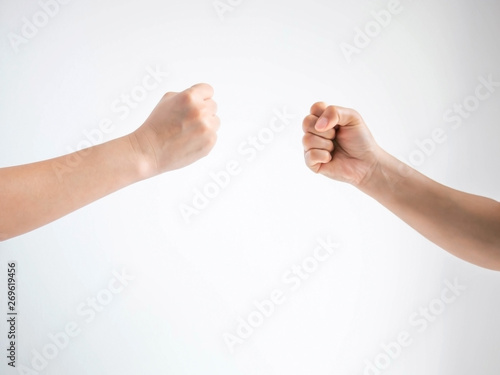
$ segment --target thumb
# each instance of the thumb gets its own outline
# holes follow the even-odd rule
[[[333,128],[338,125],[343,126],[352,126],[360,124],[363,121],[360,115],[355,110],[347,108],[336,106],[328,106],[316,122],[315,129],[320,132],[325,132]]]

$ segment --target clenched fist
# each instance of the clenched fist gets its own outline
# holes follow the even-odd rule
[[[366,177],[370,175],[376,165],[381,150],[375,141],[360,115],[354,110],[336,106],[328,106],[322,102],[318,102],[311,107],[310,114],[303,120],[303,128],[304,134],[303,139],[305,163],[313,172],[322,174],[333,179],[359,186]]]
[[[217,106],[213,98],[213,89],[210,85],[201,83],[193,86],[180,93],[169,92],[165,94],[141,127],[131,134],[130,138],[145,178],[151,177],[164,172],[184,167],[207,155],[216,143],[216,133],[220,125],[220,119],[216,116]]]

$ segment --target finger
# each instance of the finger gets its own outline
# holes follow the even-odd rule
[[[318,117],[314,115],[310,114],[306,116],[303,121],[302,126],[304,132],[309,132],[312,127],[313,129],[315,124],[318,119]]]
[[[336,106],[328,106],[323,113],[319,118],[315,125],[315,129],[320,132],[329,130],[333,128],[337,125],[344,126],[353,126],[361,123],[362,119],[360,115],[355,110],[347,108]]]
[[[316,117],[320,117],[327,107],[326,103],[322,102],[316,102],[311,106],[310,113],[316,116]]]
[[[309,168],[316,172],[318,171],[321,165],[327,163],[331,161],[332,157],[331,153],[325,150],[312,149],[305,152],[304,156],[306,164]]]
[[[214,89],[208,84],[204,83],[200,83],[194,85],[190,88],[187,90],[191,90],[198,95],[204,100],[209,99],[214,95]]]
[[[218,106],[216,102],[211,99],[204,101],[205,109],[206,113],[210,115],[215,115],[217,112]]]
[[[213,116],[212,118],[214,130],[217,131],[219,130],[221,122],[219,117],[217,116]]]
[[[311,134],[312,133],[306,133],[303,137],[303,142],[304,150],[307,151],[311,149],[318,149],[325,150],[331,153],[334,149],[334,144],[332,140],[325,139],[319,136]]]
[[[216,132],[219,130],[221,121],[219,117],[214,115],[209,118],[205,120],[208,125],[210,128],[211,129]]]
[[[311,133],[317,135],[326,139],[332,139],[335,137],[336,131],[335,129],[331,129],[327,131],[317,131],[315,127],[318,117],[314,115],[309,115],[304,118],[302,126],[304,133]]]

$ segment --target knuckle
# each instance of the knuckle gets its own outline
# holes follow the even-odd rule
[[[210,148],[211,149],[216,144],[217,138],[217,134],[213,132],[211,132],[209,137],[207,139],[207,144]]]
[[[212,136],[214,132],[206,122],[200,122],[197,128],[197,134],[198,136],[203,138],[204,139],[210,138]]]
[[[189,106],[193,106],[195,102],[195,96],[191,90],[187,90],[179,94],[181,102],[182,105]]]
[[[214,116],[213,120],[213,124],[216,130],[218,130],[220,128],[221,122],[220,118],[216,116]]]
[[[304,137],[303,135],[302,140],[303,146],[308,147],[310,145],[311,141],[311,135],[309,134],[304,134]]]
[[[220,126],[221,122],[221,119],[217,116],[215,115],[213,118],[216,125],[219,126]]]
[[[361,114],[356,110],[352,109],[351,110],[355,118],[356,117],[358,119],[362,119],[362,118]]]
[[[313,122],[313,120],[315,116],[311,115],[309,115],[305,117],[302,123],[302,128],[304,132],[306,132],[308,131],[310,127]]]
[[[189,112],[190,117],[194,118],[195,119],[201,119],[202,117],[202,110],[198,107],[195,106],[191,108]]]
[[[167,92],[163,95],[163,97],[161,98],[166,99],[167,99],[175,95],[175,93],[173,92],[169,92],[171,91]]]
[[[205,137],[202,150],[203,154],[206,155],[212,150],[215,145],[217,140],[217,136],[215,133],[211,133]]]
[[[305,133],[306,129],[306,122],[307,116],[302,122],[302,129]]]
[[[318,109],[320,109],[326,107],[325,103],[323,101],[320,101],[316,102],[311,106],[310,111],[312,112]]]
[[[337,107],[333,105],[329,105],[326,109],[325,112],[330,115],[332,116],[336,116],[338,113],[338,109]]]

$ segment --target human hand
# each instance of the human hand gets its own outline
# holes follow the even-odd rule
[[[372,135],[359,114],[354,110],[337,106],[328,106],[322,102],[318,102],[311,107],[310,114],[303,120],[303,128],[304,134],[303,139],[305,163],[313,172],[322,174],[333,179],[349,183],[358,186],[368,177],[376,166],[382,150],[376,143]]]
[[[217,106],[213,98],[213,89],[210,85],[202,83],[193,86],[179,93],[169,92],[165,94],[141,127],[128,136],[134,149],[144,177],[147,178],[168,171],[184,167],[207,155],[216,143],[216,133],[220,125],[220,119],[216,116]]]

